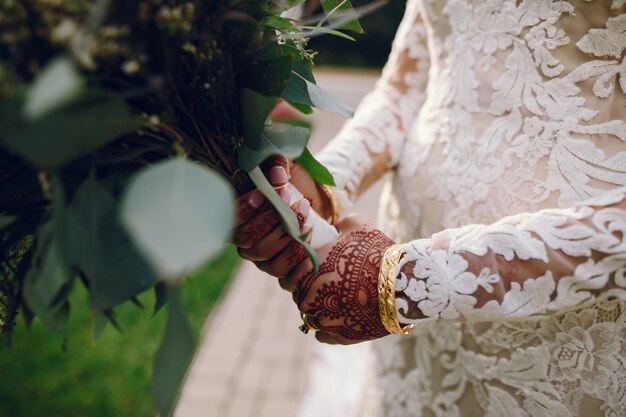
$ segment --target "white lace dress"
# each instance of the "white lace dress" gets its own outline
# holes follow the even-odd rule
[[[410,337],[388,336],[374,343],[374,353],[362,415],[403,417],[504,416],[626,416],[626,203],[625,194],[626,178],[626,0],[409,0],[389,61],[375,91],[361,103],[356,115],[319,157],[332,170],[346,206],[383,170],[393,170],[394,175],[383,194],[380,226],[398,242],[406,243],[396,289],[400,322],[417,324]]]

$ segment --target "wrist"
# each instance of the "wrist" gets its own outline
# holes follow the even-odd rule
[[[330,222],[330,224],[335,224],[340,217],[340,211],[338,201],[334,187],[329,186],[325,185],[316,184],[317,190],[319,196],[320,206],[318,213],[322,217]]]
[[[380,319],[384,327],[389,333],[403,335],[408,335],[413,328],[413,324],[404,325],[398,321],[396,305],[396,296],[395,283],[398,272],[400,261],[404,253],[402,245],[395,244],[388,247],[382,258],[378,280],[379,308]]]

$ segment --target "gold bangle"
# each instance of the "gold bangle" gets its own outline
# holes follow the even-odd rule
[[[403,253],[402,245],[394,244],[385,251],[380,269],[378,280],[379,312],[382,324],[389,333],[403,335],[408,335],[414,326],[411,324],[401,327],[398,321],[395,300],[395,290],[396,270]]]
[[[330,224],[334,225],[339,219],[340,215],[339,205],[336,193],[333,187],[327,186],[329,185],[320,184],[320,188],[325,195],[328,199],[330,203],[331,207],[331,211]]]

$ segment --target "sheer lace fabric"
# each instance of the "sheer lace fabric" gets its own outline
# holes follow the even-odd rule
[[[397,288],[400,321],[418,323],[415,333],[407,338],[386,337],[375,344],[366,412],[373,416],[626,416],[626,251],[625,247],[626,205],[623,188],[626,184],[626,2],[622,0],[408,0],[407,11],[380,83],[321,157],[333,173],[348,205],[368,184],[368,175],[392,168],[395,174],[383,197],[380,225],[398,241],[407,242]]]

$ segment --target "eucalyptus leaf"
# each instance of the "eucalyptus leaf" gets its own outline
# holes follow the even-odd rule
[[[283,92],[281,97],[289,102],[312,106],[320,110],[332,112],[349,117],[353,117],[354,111],[350,105],[338,98],[333,96],[328,92],[307,79],[299,73],[292,71],[292,75],[287,86]]]
[[[348,117],[353,117],[354,111],[351,106],[340,99],[332,95],[317,85],[307,80],[305,80],[311,103],[317,109],[336,113]]]
[[[243,88],[239,91],[244,139],[245,143],[254,143],[259,137],[271,112],[275,106],[277,101],[277,97],[271,97],[265,96],[253,90],[247,88]]]
[[[328,16],[328,20],[331,22],[341,19],[345,19],[346,15],[351,16],[355,17],[341,26],[342,29],[346,29],[358,33],[364,33],[364,32],[357,18],[357,15],[349,0],[321,0],[321,4],[324,11]]]
[[[12,216],[0,214],[0,230],[3,229],[12,223],[17,218],[14,216]]]
[[[152,379],[152,394],[160,417],[168,417],[172,415],[180,392],[182,383],[193,358],[195,347],[192,332],[184,312],[181,300],[180,289],[176,287],[167,287],[167,293],[169,312],[164,337],[155,357]]]
[[[55,109],[66,104],[79,95],[83,85],[83,80],[75,67],[69,58],[65,57],[61,57],[53,60],[47,65],[28,90],[26,99],[23,109],[23,114],[25,119],[33,121],[38,119]]]
[[[132,178],[123,195],[121,215],[123,224],[140,250],[163,279],[177,281],[188,271],[199,266],[220,249],[230,235],[234,221],[234,195],[228,183],[215,172],[205,167],[182,158],[177,158],[155,164],[141,171]]]
[[[303,127],[291,125],[287,123],[277,123],[267,124],[261,134],[258,142],[250,145],[246,143],[240,151],[239,158],[240,167],[247,172],[251,171],[254,167],[258,166],[268,157],[275,154],[280,154],[288,158],[293,159],[301,155],[306,146],[310,136],[310,129]]]
[[[275,208],[281,218],[286,231],[292,237],[302,244],[306,251],[313,265],[314,272],[317,273],[319,266],[319,258],[313,248],[304,240],[300,230],[299,224],[295,214],[287,204],[281,199],[258,166],[249,172],[249,176],[256,186],[265,196]]]
[[[100,310],[111,307],[139,294],[157,283],[157,276],[130,240],[118,221],[117,201],[92,175],[81,184],[69,206],[67,219],[69,252],[73,263],[85,274],[89,282],[89,288],[91,307]]]
[[[300,165],[305,169],[316,183],[321,184],[327,185],[334,186],[336,185],[333,177],[329,170],[316,159],[313,156],[307,148],[305,148],[301,156],[297,160]]]
[[[43,117],[33,120],[29,120],[23,116],[24,98],[16,97],[0,101],[0,144],[20,155],[39,168],[55,169],[76,158],[94,150],[126,133],[134,131],[142,124],[141,120],[132,113],[124,101],[96,90],[82,92],[69,103],[48,113]]]

